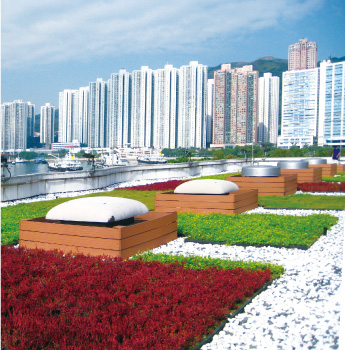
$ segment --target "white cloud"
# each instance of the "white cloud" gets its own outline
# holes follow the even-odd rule
[[[275,26],[280,22],[286,20],[296,20],[305,16],[312,10],[321,6],[325,0],[172,0],[148,0],[144,1],[134,0],[100,1],[88,0],[60,1],[36,0],[32,2],[25,0],[2,0],[2,49],[3,67],[7,68],[72,60],[86,59],[101,55],[115,55],[162,50],[184,50],[188,47],[198,48],[204,41],[226,35],[230,38],[244,33]]]

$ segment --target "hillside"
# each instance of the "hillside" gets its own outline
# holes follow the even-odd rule
[[[258,59],[252,62],[232,62],[230,67],[235,68],[242,67],[245,65],[253,65],[253,69],[259,72],[259,77],[263,76],[263,74],[267,72],[271,72],[273,76],[278,76],[282,79],[282,73],[288,70],[288,60],[284,59],[276,58],[271,56],[267,56]],[[219,65],[215,67],[208,67],[208,78],[211,79],[213,78],[214,71],[218,70],[222,67]],[[332,57],[331,60],[334,63],[338,62],[345,61],[345,56],[339,58],[335,57]],[[321,64],[318,62],[318,66]]]
[[[288,60],[286,59],[275,58],[271,56],[266,56],[268,57],[263,57],[256,60],[252,62],[232,62],[231,65],[232,68],[237,68],[242,67],[245,65],[253,65],[253,69],[258,71],[260,77],[267,72],[272,72],[273,76],[277,76],[282,77],[282,73],[288,69]],[[215,67],[208,67],[208,78],[213,79],[213,72],[220,69],[222,65],[219,65]]]

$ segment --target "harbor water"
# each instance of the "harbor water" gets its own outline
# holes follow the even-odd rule
[[[10,171],[11,177],[15,177],[15,176],[31,174],[44,173],[53,172],[48,170],[48,164],[42,164],[36,163],[33,161],[26,161],[28,162],[19,163],[11,164],[13,163],[8,163],[8,170]],[[89,161],[85,160],[81,160],[82,166],[83,166],[83,170],[90,170],[92,169],[92,165],[87,162]],[[9,175],[6,169],[3,174],[7,177],[9,176]]]

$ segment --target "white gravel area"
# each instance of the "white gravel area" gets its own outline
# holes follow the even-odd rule
[[[259,207],[249,213],[272,213],[284,215],[309,215],[313,213],[328,213],[339,218],[336,225],[307,250],[266,247],[261,248],[189,243],[184,243],[184,238],[180,238],[161,247],[154,249],[155,253],[177,254],[186,256],[194,255],[224,259],[267,262],[283,265],[285,270],[284,274],[246,306],[243,313],[229,319],[222,331],[213,337],[212,342],[204,345],[201,350],[232,349],[240,350],[257,349],[280,349],[284,350],[293,349],[341,349],[339,344],[341,301],[341,288],[344,242],[344,224],[345,218],[344,211],[286,210],[267,210]]]
[[[284,215],[309,215],[315,213],[328,213],[338,218],[338,223],[307,250],[266,247],[244,247],[204,244],[185,243],[183,238],[179,238],[154,250],[155,253],[161,253],[198,256],[237,260],[269,262],[285,266],[285,273],[245,307],[244,312],[233,318],[229,319],[222,331],[215,335],[210,343],[204,345],[201,350],[221,350],[230,349],[243,350],[256,349],[260,350],[267,349],[273,350],[278,349],[286,350],[309,349],[345,349],[345,340],[343,335],[345,328],[345,316],[340,320],[340,312],[345,303],[345,285],[341,287],[344,249],[344,233],[345,211],[320,210],[280,210],[257,208],[248,213],[272,213]],[[166,180],[154,180],[152,181],[138,181],[111,186],[100,190],[54,194],[10,202],[1,203],[2,207],[30,202],[55,199],[61,197],[72,197],[92,193],[110,191],[117,188],[147,184]],[[318,195],[345,195],[344,193],[308,193]]]

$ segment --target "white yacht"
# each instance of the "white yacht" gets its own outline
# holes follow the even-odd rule
[[[76,159],[74,155],[70,153],[67,153],[64,158],[61,159],[57,157],[54,158],[56,158],[53,162],[49,162],[48,165],[48,169],[52,171],[57,171],[61,172],[68,171],[73,171],[84,170],[80,161]]]

